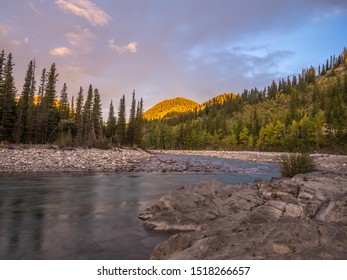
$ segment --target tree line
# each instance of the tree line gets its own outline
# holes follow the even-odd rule
[[[75,101],[75,95],[69,100],[67,83],[64,83],[58,98],[57,85],[58,73],[54,62],[48,71],[44,68],[37,88],[35,76],[36,65],[34,60],[29,62],[22,90],[19,95],[13,76],[13,58],[11,53],[7,55],[2,51],[0,55],[0,143],[45,144],[52,143],[61,146],[106,147],[111,145],[122,146],[141,146],[143,131],[143,100],[137,101],[133,90],[130,112],[128,120],[126,114],[126,105],[125,95],[120,99],[117,114],[111,100],[108,118],[104,123],[102,116],[101,96],[98,89],[90,85],[86,93],[81,85]]]
[[[324,150],[347,153],[347,52],[346,47],[338,57],[332,56],[324,63],[316,68],[312,66],[302,70],[301,74],[281,79],[277,82],[273,81],[270,85],[261,90],[256,88],[245,90],[239,94],[225,94],[221,96],[222,103],[217,97],[206,103],[201,109],[181,114],[176,114],[159,120],[147,121],[145,127],[144,143],[146,147],[160,149],[233,149],[278,150],[294,151],[301,150]]]

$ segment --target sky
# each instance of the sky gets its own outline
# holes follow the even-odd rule
[[[138,99],[142,97],[144,101],[144,108],[148,109],[162,100],[182,96],[200,103],[226,92],[240,93],[245,89],[255,88],[262,89],[276,79],[300,73],[302,68],[322,64],[332,55],[339,55],[347,45],[347,0],[165,0],[11,0],[0,3],[0,50],[13,54],[15,66],[14,71],[15,82],[20,94],[29,61],[35,58],[37,81],[43,68],[49,69],[52,63],[56,63],[59,74],[56,94],[59,96],[63,83],[67,83],[69,96],[76,95],[81,85],[86,92],[91,83],[101,93],[103,111],[107,112],[111,99],[116,106],[124,93],[129,104],[134,89]]]

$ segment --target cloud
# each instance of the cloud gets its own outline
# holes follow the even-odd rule
[[[71,53],[70,49],[69,49],[65,47],[60,47],[52,49],[49,53],[54,56],[62,56],[71,55]]]
[[[7,26],[3,24],[0,23],[0,38],[6,37],[10,32],[11,29]]]
[[[124,54],[128,52],[131,53],[137,53],[137,42],[132,42],[126,45],[119,45],[115,44],[114,39],[110,39],[112,40],[109,40],[109,46],[110,48],[115,50],[120,54]]]
[[[88,0],[56,0],[55,2],[60,8],[64,10],[72,13],[76,15],[84,18],[88,20],[92,25],[97,26],[97,25],[102,26],[108,24],[111,18],[108,14],[98,7],[95,4]]]
[[[79,48],[82,52],[87,54],[91,52],[92,48],[92,43],[90,42],[96,38],[95,34],[88,29],[87,28],[83,29],[80,27],[78,27],[78,31],[77,33],[71,32],[65,34],[65,36],[71,45]]]

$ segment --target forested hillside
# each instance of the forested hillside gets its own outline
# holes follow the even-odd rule
[[[316,68],[312,66],[302,70],[301,74],[281,79],[261,90],[256,88],[244,91],[238,95],[233,94],[224,96],[223,102],[207,102],[198,110],[183,113],[153,121],[147,121],[145,127],[144,146],[148,148],[161,149],[229,149],[284,150],[290,151],[323,149],[336,152],[347,152],[347,52],[346,47],[341,55],[332,56]]]
[[[157,104],[153,107],[145,112],[144,114],[144,118],[148,120],[162,119],[162,118],[171,116],[177,113],[192,111],[197,108],[199,104],[191,100],[185,98],[179,97],[177,97],[177,98],[165,100]]]

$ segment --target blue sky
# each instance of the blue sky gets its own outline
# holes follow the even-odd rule
[[[275,79],[300,72],[303,67],[321,64],[332,54],[339,55],[347,44],[346,28],[347,24],[347,0],[341,0],[201,0],[126,0],[30,0],[12,0],[1,3],[0,16],[0,49],[13,53],[15,66],[15,79],[18,90],[21,91],[27,66],[31,59],[36,59],[37,71],[37,81],[43,68],[49,68],[54,61],[59,71],[58,96],[63,82],[67,83],[70,97],[76,95],[80,86],[86,90],[91,83],[98,88],[102,96],[103,108],[107,111],[111,98],[116,105],[124,93],[129,101],[134,88],[138,97],[143,97],[146,110],[163,99],[184,96],[200,103],[224,92],[240,92],[255,86],[261,89]]]

